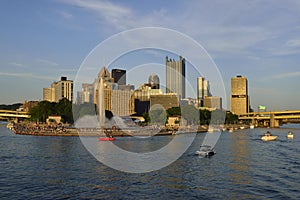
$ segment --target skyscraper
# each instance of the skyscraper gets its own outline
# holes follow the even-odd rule
[[[112,69],[112,78],[114,78],[114,82],[120,85],[126,85],[126,70],[120,69]]]
[[[151,87],[151,89],[159,89],[160,87],[159,83],[159,79],[158,75],[154,74],[151,74],[149,77],[148,82]]]
[[[198,106],[202,107],[203,106],[204,98],[207,96],[211,96],[209,84],[208,80],[204,80],[206,79],[202,77],[198,77],[197,80],[197,94]]]
[[[97,106],[98,113],[100,113],[104,111],[102,110],[107,110],[112,112],[114,116],[128,116],[134,113],[134,103],[133,94],[132,96],[133,91],[131,90],[118,90],[117,84],[112,82],[114,79],[110,77],[110,75],[108,71],[105,67],[103,67],[98,74],[98,76],[95,81],[94,84],[94,102]]]
[[[179,61],[175,61],[174,59],[168,59],[168,56],[166,56],[166,93],[175,93],[178,95],[179,99],[185,98],[185,59],[181,56],[179,56]]]
[[[203,106],[211,109],[215,109],[222,110],[222,98],[217,96],[205,96],[204,99],[204,103],[203,103],[204,105]]]
[[[67,80],[67,77],[61,77],[61,80],[57,82],[54,82],[52,83],[50,88],[43,88],[43,99],[51,102],[60,102],[58,101],[62,99],[65,98],[72,102],[73,100],[73,81],[71,80]]]
[[[250,99],[248,95],[248,85],[247,78],[240,75],[236,76],[238,77],[231,78],[231,90],[230,107],[230,111],[235,114],[239,114],[248,113],[250,109],[250,103],[249,105]]]

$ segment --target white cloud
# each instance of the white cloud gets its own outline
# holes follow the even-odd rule
[[[42,59],[38,58],[37,60],[36,58],[36,62],[48,65],[53,66],[57,66],[60,65],[56,63],[56,62],[44,59]]]
[[[53,77],[39,75],[31,73],[16,73],[4,72],[0,72],[0,76],[10,76],[14,77],[29,78],[37,79],[42,80],[55,80],[55,78]]]
[[[119,31],[146,26],[156,26],[169,28],[177,30],[189,35],[195,39],[216,56],[235,55],[248,57],[253,56],[257,57],[257,49],[261,52],[258,57],[285,55],[299,53],[289,47],[300,47],[300,40],[288,40],[284,48],[279,39],[292,37],[286,33],[293,30],[299,29],[297,18],[296,16],[299,10],[296,2],[290,1],[286,4],[272,3],[268,2],[254,1],[246,3],[229,0],[225,1],[209,1],[175,2],[170,8],[166,7],[152,5],[148,8],[141,6],[137,7],[127,2],[126,6],[123,4],[107,1],[85,0],[60,0],[70,5],[76,6],[94,14],[99,20],[102,25],[101,29],[109,27]],[[274,13],[279,7],[283,11],[279,14]]]
[[[73,15],[71,13],[64,11],[58,11],[59,14],[65,19],[69,19],[73,18]]]
[[[300,71],[294,71],[296,72],[291,72],[279,74],[271,76],[272,79],[280,79],[289,78],[296,77],[300,77]]]
[[[64,2],[73,6],[75,6],[91,11],[97,16],[105,20],[109,24],[119,28],[128,28],[126,24],[128,24],[125,22],[128,22],[132,20],[132,10],[124,6],[119,6],[121,5],[114,4],[108,1],[87,0],[61,0]]]
[[[295,39],[293,40],[289,40],[286,42],[286,46],[291,47],[300,47],[300,39]]]
[[[12,62],[8,64],[15,66],[16,67],[18,67],[22,68],[26,67],[24,64],[15,62]]]

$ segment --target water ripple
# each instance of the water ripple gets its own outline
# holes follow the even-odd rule
[[[300,199],[300,185],[300,159],[298,154],[300,149],[300,129],[293,130],[296,135],[294,140],[286,140],[286,130],[272,129],[272,133],[279,136],[278,141],[270,142],[263,142],[260,138],[265,129],[240,130],[233,133],[223,132],[216,146],[217,154],[210,158],[201,158],[194,155],[204,137],[203,133],[198,135],[193,144],[183,156],[175,162],[163,169],[145,174],[130,174],[117,171],[107,167],[99,162],[89,154],[81,143],[79,138],[73,137],[38,137],[14,135],[2,126],[0,130],[0,162],[1,166],[0,177],[0,199],[264,199],[268,198],[283,199]],[[164,141],[169,142],[172,137],[154,137],[153,139],[143,141],[139,144],[133,144],[140,141],[123,137],[117,145],[125,144],[128,149],[140,148],[147,142],[147,150],[152,146],[156,148]]]

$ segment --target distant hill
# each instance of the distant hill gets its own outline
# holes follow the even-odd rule
[[[9,105],[1,104],[0,106],[0,110],[16,110],[22,105],[24,104],[20,103],[14,103],[16,104]]]

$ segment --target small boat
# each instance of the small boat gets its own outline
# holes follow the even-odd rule
[[[229,128],[229,132],[232,133],[234,130],[234,128]]]
[[[254,129],[256,127],[254,125],[250,125],[250,129]]]
[[[195,154],[201,156],[205,157],[209,157],[215,155],[216,153],[216,152],[212,147],[207,145],[202,145],[204,146],[200,146],[200,150],[196,151]]]
[[[268,131],[267,131],[263,137],[262,135],[261,139],[264,141],[271,141],[276,140],[278,136],[274,136]]]
[[[243,126],[241,126],[240,129],[243,130],[246,128]]]
[[[99,136],[98,141],[113,141],[116,139],[112,137],[100,137]]]
[[[294,136],[293,132],[289,131],[287,135],[288,140],[289,139],[293,139],[294,137]]]
[[[10,122],[7,124],[7,128],[11,130],[15,129],[14,128],[14,123]]]

